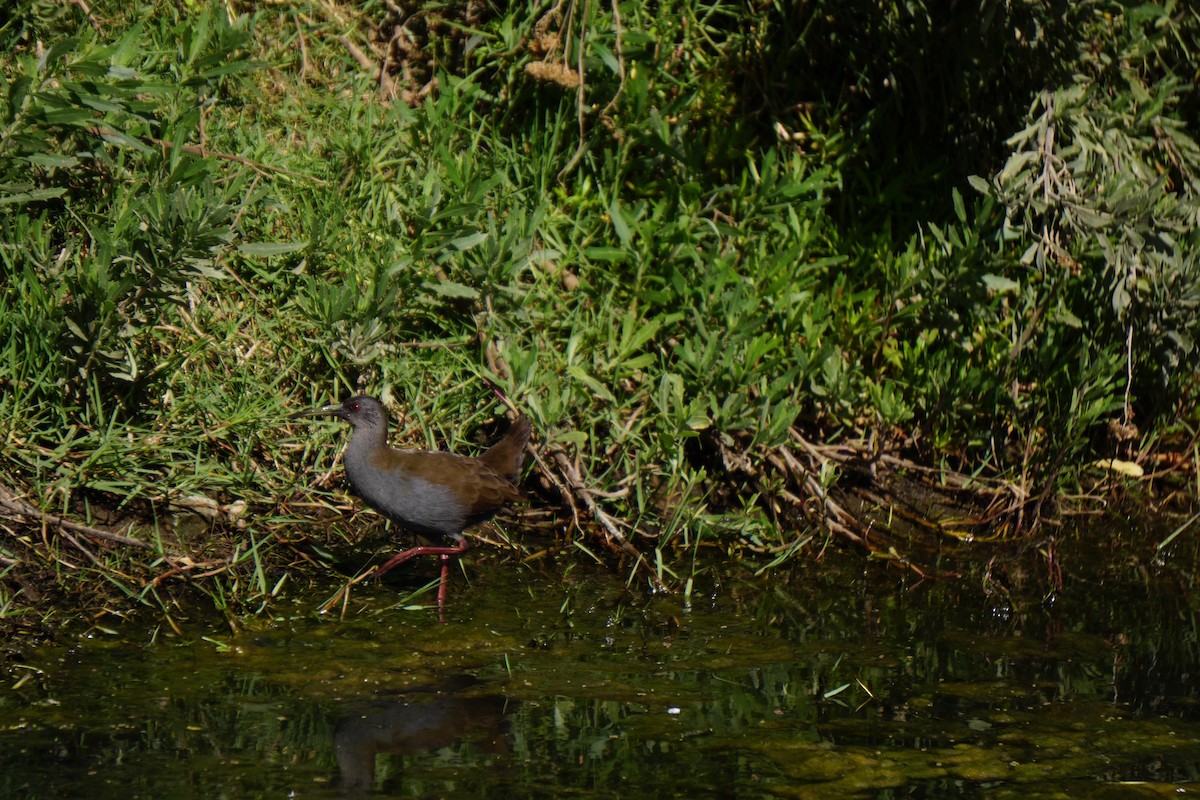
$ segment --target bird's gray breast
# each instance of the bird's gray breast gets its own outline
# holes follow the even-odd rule
[[[430,481],[402,470],[380,470],[363,457],[348,450],[345,459],[346,472],[354,489],[369,505],[410,531],[428,535],[437,535],[459,538],[467,523],[465,505],[456,495],[451,487]]]

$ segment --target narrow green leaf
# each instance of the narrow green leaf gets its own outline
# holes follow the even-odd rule
[[[448,244],[450,248],[461,252],[471,249],[477,246],[487,240],[488,236],[487,232],[478,232],[452,239]]]
[[[55,187],[57,188],[42,189],[2,196],[0,196],[0,205],[7,204],[21,203],[38,201],[60,197],[66,193],[66,189]]]
[[[246,243],[238,246],[237,251],[244,255],[260,257],[270,257],[295,252],[307,248],[310,243],[306,242],[270,242]]]
[[[610,203],[609,210],[609,214],[615,233],[623,246],[628,247],[632,239],[632,232],[625,214],[618,201],[615,199]]]
[[[624,250],[620,248],[605,246],[596,246],[583,249],[583,255],[589,259],[598,261],[615,262],[623,261],[628,257],[628,253]]]
[[[79,165],[79,161],[76,157],[45,153],[40,153],[24,157],[26,161],[32,164],[43,167],[54,168],[58,167],[69,168]]]

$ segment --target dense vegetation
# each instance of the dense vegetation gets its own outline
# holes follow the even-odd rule
[[[526,487],[534,499],[521,530],[554,532],[589,553],[639,551],[667,586],[687,577],[674,554],[709,542],[777,565],[833,535],[921,567],[920,559],[887,538],[890,505],[904,497],[933,522],[948,490],[969,508],[927,535],[962,529],[1014,537],[1033,536],[1053,497],[1090,489],[1139,468],[1160,475],[1187,464],[1195,437],[1198,306],[1196,93],[1200,16],[1187,4],[1106,1],[749,3],[479,5],[283,3],[73,4],[20,0],[0,29],[0,391],[1,613],[14,615],[99,586],[165,609],[183,581],[225,608],[260,608],[314,561],[307,547],[327,533],[334,551],[373,518],[343,519],[303,538],[292,523],[327,516],[345,500],[332,461],[345,430],[284,423],[288,412],[360,391],[380,395],[405,416],[394,440],[466,450],[495,432],[508,404],[534,419],[540,455]],[[189,513],[207,520],[199,532],[179,521]]]

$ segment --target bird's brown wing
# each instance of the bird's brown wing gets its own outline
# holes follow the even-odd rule
[[[463,483],[463,499],[467,502],[469,510],[468,515],[471,519],[476,520],[490,516],[506,503],[520,501],[523,497],[519,490],[511,483],[486,464],[475,460],[476,468],[469,471],[467,479]]]

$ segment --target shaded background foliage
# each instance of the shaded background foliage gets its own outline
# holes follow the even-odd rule
[[[962,186],[962,174],[991,171],[1003,156],[1003,140],[1024,115],[1030,94],[1069,76],[1079,42],[1079,21],[1095,10],[1087,3],[1030,1],[897,3],[857,0],[841,4],[761,2],[755,13],[741,18],[748,26],[736,50],[737,97],[742,99],[740,111],[758,120],[764,140],[771,141],[781,128],[838,160],[847,183],[838,206],[839,220],[848,226],[886,227],[905,238],[926,220],[945,218],[950,212],[950,189]]]

